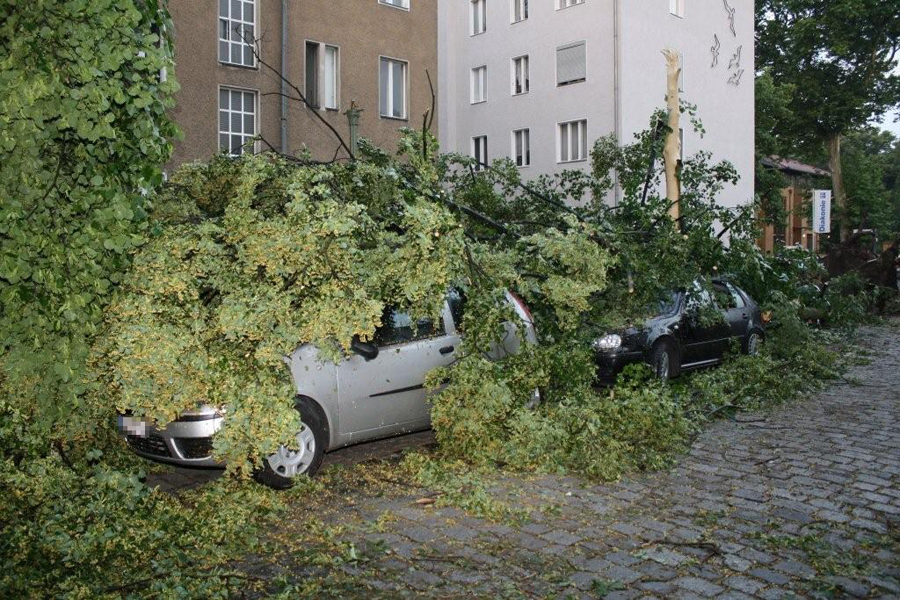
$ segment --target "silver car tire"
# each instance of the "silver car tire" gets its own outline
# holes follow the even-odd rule
[[[254,473],[255,480],[267,486],[276,489],[287,489],[293,486],[299,477],[315,475],[321,466],[328,441],[328,433],[327,420],[318,405],[309,398],[300,397],[295,405],[301,416],[302,428],[296,437],[299,449],[292,450],[282,446],[274,453],[265,458],[261,468]]]

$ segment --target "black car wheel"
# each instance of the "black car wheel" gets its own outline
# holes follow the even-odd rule
[[[744,341],[744,350],[745,354],[752,355],[757,355],[764,340],[764,334],[760,331],[754,328],[747,336]]]
[[[293,486],[299,477],[315,475],[321,466],[328,441],[328,432],[327,419],[318,405],[309,398],[299,397],[295,405],[296,409],[300,412],[302,423],[301,431],[297,434],[298,451],[283,446],[271,455],[263,459],[263,466],[254,472],[254,477],[258,482],[275,489],[287,489]]]
[[[677,376],[680,367],[677,353],[670,342],[663,340],[654,344],[650,365],[655,375],[661,379],[668,380]]]

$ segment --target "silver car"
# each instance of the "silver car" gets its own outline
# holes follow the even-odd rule
[[[290,487],[297,476],[314,474],[318,470],[327,451],[361,442],[430,428],[430,410],[423,384],[427,373],[437,367],[449,365],[456,360],[461,338],[461,325],[465,298],[453,290],[447,297],[440,320],[422,319],[415,323],[405,312],[387,309],[373,344],[357,342],[353,344],[353,354],[337,363],[324,359],[314,345],[302,345],[284,359],[290,369],[297,394],[296,406],[302,417],[303,427],[297,436],[299,450],[295,451],[283,446],[265,460],[256,477],[261,483],[278,488]],[[223,466],[211,458],[213,434],[221,427],[225,416],[213,407],[204,407],[187,413],[161,430],[148,423],[127,415],[119,415],[119,428],[134,452],[146,458],[182,466]],[[523,341],[537,342],[532,317],[524,302],[509,292],[506,298],[525,327],[507,323],[503,341],[494,345],[489,355],[495,360],[518,351]]]

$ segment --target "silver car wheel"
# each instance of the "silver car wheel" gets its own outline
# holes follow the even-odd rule
[[[751,333],[747,343],[747,353],[750,355],[758,355],[761,342],[761,336],[756,332]]]
[[[302,429],[296,437],[299,449],[295,451],[281,445],[277,451],[266,459],[272,470],[282,477],[293,478],[306,472],[314,459],[316,447],[316,442],[311,428],[304,424]]]

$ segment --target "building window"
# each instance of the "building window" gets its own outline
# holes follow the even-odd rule
[[[470,0],[471,12],[471,35],[477,35],[486,32],[486,0]]]
[[[587,120],[577,120],[559,124],[558,155],[558,162],[563,163],[587,160]]]
[[[482,170],[488,163],[488,157],[487,136],[478,136],[472,138],[472,155],[476,162],[475,170]]]
[[[513,131],[513,153],[517,167],[525,167],[530,166],[530,131],[528,128]]]
[[[512,22],[517,23],[528,19],[529,13],[528,0],[512,0]]]
[[[684,16],[685,0],[670,0],[670,13],[675,16],[683,18]]]
[[[406,95],[407,91],[407,74],[408,66],[406,62],[382,57],[380,61],[380,114],[384,117],[406,119],[407,115]]]
[[[586,81],[586,44],[584,41],[557,48],[557,86],[564,86]]]
[[[568,8],[569,7],[584,3],[584,0],[558,0],[558,9]]]
[[[219,93],[219,149],[235,156],[242,154],[245,144],[256,136],[257,95],[255,91],[221,87]]]
[[[255,0],[219,0],[219,58],[220,62],[250,67],[255,66],[255,58],[253,44],[255,40]]]
[[[522,56],[513,59],[512,95],[516,95],[528,93],[530,89],[529,60],[529,56]]]
[[[337,110],[339,106],[338,92],[339,86],[339,51],[337,47],[315,42],[306,42],[306,50],[305,91],[307,102],[313,107]]]
[[[471,82],[471,104],[479,103],[487,101],[487,66],[483,66],[472,69]]]
[[[410,5],[408,0],[378,0],[379,4],[381,4],[403,9],[408,10]]]

